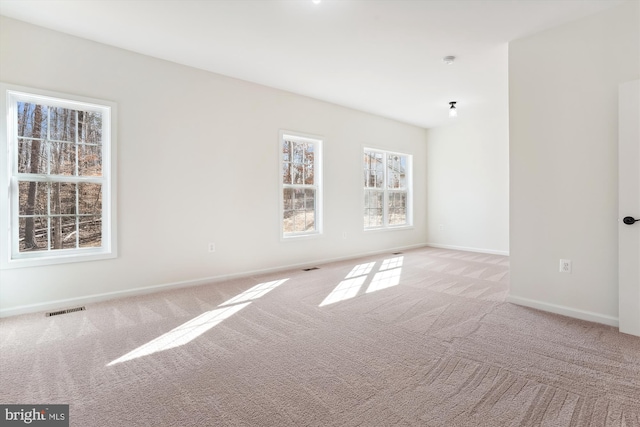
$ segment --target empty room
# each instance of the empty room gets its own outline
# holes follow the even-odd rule
[[[631,0],[0,0],[0,425],[113,426],[601,426],[640,427],[640,1]]]

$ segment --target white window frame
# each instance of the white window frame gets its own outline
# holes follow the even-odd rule
[[[3,131],[0,132],[0,162],[3,172],[0,177],[0,198],[2,202],[2,217],[0,221],[0,269],[5,269],[97,260],[117,257],[116,226],[116,131],[116,104],[111,102],[32,88],[0,83],[0,118]],[[102,177],[87,177],[79,176],[63,177],[49,174],[19,174],[18,169],[18,136],[16,127],[18,102],[30,102],[50,106],[102,113]],[[75,182],[100,183],[102,187],[102,204],[101,247],[59,249],[28,252],[19,252],[19,222],[18,181],[21,176],[24,180],[28,175],[28,179],[40,182]]]
[[[281,130],[279,134],[278,148],[279,154],[279,172],[278,176],[279,182],[279,219],[281,240],[290,240],[308,237],[317,237],[323,235],[323,172],[322,174],[323,138],[320,136],[307,134],[296,132]],[[310,189],[315,191],[315,210],[314,215],[315,229],[302,232],[285,232],[284,227],[284,216],[285,212],[284,203],[284,190],[288,188],[299,189]],[[283,152],[283,145],[286,140],[303,143],[311,143],[315,145],[314,150],[314,184],[285,184],[283,178],[284,157]]]
[[[363,222],[364,231],[387,230],[407,229],[413,227],[413,157],[411,154],[375,148],[364,146],[362,152],[362,164],[361,168],[364,177],[366,173],[366,152],[373,152],[382,154],[383,162],[383,185],[380,189],[372,187],[363,186],[362,208],[361,212],[365,213],[365,197],[367,191],[378,191],[383,194],[383,199],[382,203],[383,209],[383,218],[382,225],[378,226],[368,226]],[[389,155],[396,155],[406,157],[406,186],[402,188],[388,188],[387,164]],[[392,193],[406,193],[406,223],[402,224],[389,224],[389,195]]]

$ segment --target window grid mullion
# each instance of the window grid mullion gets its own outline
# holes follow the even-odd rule
[[[76,242],[75,247],[76,249],[80,247],[80,234],[79,227],[80,223],[79,196],[79,188],[80,184],[76,182],[75,187],[75,232],[75,240]],[[79,136],[78,111],[74,109],[75,117],[75,168],[74,175],[79,177]]]
[[[383,182],[382,186],[383,190],[383,227],[388,227],[388,193],[387,189],[388,183],[388,166],[387,164],[388,160],[388,156],[386,153],[382,156],[383,158]]]
[[[47,251],[51,251],[51,217],[52,219],[51,212],[51,184],[47,182],[46,186],[47,198]]]

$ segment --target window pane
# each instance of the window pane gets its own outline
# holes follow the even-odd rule
[[[17,102],[17,128],[18,136],[37,138],[47,138],[47,119],[48,111],[47,107],[42,105],[24,102]]]
[[[283,228],[285,233],[315,231],[315,190],[306,189],[284,189],[284,211]]]
[[[368,170],[364,173],[366,174],[365,179],[365,187],[370,188],[382,188],[383,180],[383,176],[384,176],[382,171],[374,170]]]
[[[52,183],[50,186],[51,190],[50,193],[51,199],[50,203],[51,215],[76,215],[76,184],[72,183]]]
[[[406,188],[407,186],[407,156],[400,156],[400,187],[402,188]]]
[[[308,189],[310,190],[304,190],[305,204],[305,210],[310,211],[314,211],[315,209],[315,190]]]
[[[393,154],[389,154],[387,159],[388,179],[388,188],[404,188],[406,185],[406,157]]]
[[[314,185],[314,178],[315,180],[314,173],[314,169],[313,164],[309,164],[311,165],[305,165],[305,176],[304,183],[307,185]]]
[[[383,225],[383,209],[365,209],[364,219],[365,227],[368,228],[375,227],[379,227]]]
[[[46,173],[46,154],[45,150],[46,144],[38,140],[24,139],[18,139],[18,173]]]
[[[370,208],[383,209],[383,192],[379,191],[365,191],[365,207]]]
[[[310,185],[314,185],[314,165],[315,159],[314,144],[310,143],[304,143],[306,144],[301,144],[304,149],[304,184]]]
[[[78,111],[78,142],[90,144],[102,144],[102,113],[98,112],[88,112]]]
[[[365,191],[364,223],[366,228],[373,227],[378,227],[383,225],[383,192],[379,191]]]
[[[18,235],[19,241],[19,252],[48,250],[48,230],[46,217],[33,217],[31,218],[19,218],[19,231]],[[31,237],[27,237],[28,234]]]
[[[295,211],[294,220],[294,231],[297,232],[304,232],[305,230],[305,212],[302,210],[298,211]]]
[[[100,247],[102,244],[102,237],[101,216],[93,216],[91,217],[84,217],[80,218],[79,233],[79,246],[83,248],[86,247]]]
[[[370,188],[382,188],[383,181],[384,177],[383,158],[381,153],[375,152],[365,151],[365,187]]]
[[[312,209],[311,211],[306,211],[305,216],[305,230],[303,231],[314,231],[315,229],[315,213]]]
[[[102,146],[84,145],[78,145],[78,176],[102,176]]]
[[[301,210],[304,209],[304,190],[296,189],[294,189],[293,192],[294,201],[293,202],[293,209],[297,210]]]
[[[58,175],[75,175],[76,163],[76,153],[75,144],[57,142],[54,142],[47,144],[50,151],[49,165],[50,169],[49,170],[51,174]]]
[[[76,224],[76,186],[79,195],[78,205],[81,214],[90,216],[79,217],[80,225],[80,247],[101,247],[102,231],[101,215],[102,209],[102,185],[91,183],[56,183],[24,182],[18,182],[20,206],[19,205],[20,225],[19,235],[20,243],[19,247],[21,252],[32,250],[47,250],[47,241],[50,233],[52,250],[75,248],[77,235]],[[47,229],[47,200],[49,200],[50,212],[50,230]],[[27,227],[30,227],[32,239],[27,239]],[[32,200],[28,195],[33,191]]]
[[[293,150],[293,157],[292,161],[295,163],[300,164],[304,163],[305,145],[306,144],[296,142],[292,142]]]
[[[59,107],[49,107],[49,126],[50,130],[49,139],[56,141],[76,142],[76,111]]]
[[[282,145],[282,149],[283,159],[284,162],[290,162],[291,160],[291,145],[290,141],[289,141],[284,140]]]
[[[407,223],[406,214],[406,193],[394,192],[389,194],[389,225],[401,225]]]
[[[292,183],[295,184],[303,184],[303,178],[304,168],[302,164],[298,164],[294,163],[291,167],[292,175]]]
[[[29,215],[47,215],[48,185],[47,183],[37,182],[28,182],[23,181],[18,182],[19,214],[20,216]]]
[[[293,189],[287,188],[283,190],[283,204],[284,204],[283,208],[285,212],[290,211],[293,209]]]
[[[93,215],[101,214],[102,210],[102,184],[86,183],[78,183],[79,213],[82,214],[95,214]]]
[[[290,233],[300,231],[304,228],[304,191],[302,190],[287,188],[289,189],[284,189],[284,193],[283,197],[284,201],[283,222],[283,229],[285,233]]]
[[[305,190],[305,231],[315,231],[315,190],[307,189],[309,190]]]
[[[50,222],[51,226],[51,249],[68,249],[76,247],[76,216],[57,216],[51,218]]]

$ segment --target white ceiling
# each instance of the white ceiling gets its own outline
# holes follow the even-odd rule
[[[458,101],[461,117],[475,110],[505,104],[507,80],[507,42],[615,6],[625,0],[324,0],[318,5],[306,0],[0,0],[0,14],[81,37],[148,55],[335,103],[424,127],[432,127],[447,123],[448,101]],[[458,58],[454,65],[444,66],[442,57],[453,54]]]

